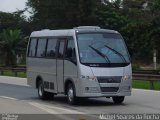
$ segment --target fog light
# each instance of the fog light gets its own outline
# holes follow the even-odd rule
[[[88,92],[94,93],[92,92],[96,93],[94,92],[99,92],[99,91],[98,87],[85,87],[85,91]]]

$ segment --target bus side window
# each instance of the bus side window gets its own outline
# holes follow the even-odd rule
[[[48,43],[47,48],[46,57],[51,58],[55,58],[56,56],[56,49],[57,39],[51,38],[52,39],[48,39]]]
[[[74,40],[68,40],[68,42],[66,50],[65,58],[66,58],[74,62],[76,62],[76,54],[75,49]]]
[[[39,39],[38,41],[37,54],[36,56],[39,57],[45,57],[45,51],[47,40],[48,39],[42,38],[44,39]]]
[[[36,50],[37,40],[38,39],[31,39],[30,41],[29,48],[29,52],[28,56],[31,57],[35,57]]]

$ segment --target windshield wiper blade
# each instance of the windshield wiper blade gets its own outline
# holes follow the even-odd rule
[[[124,62],[127,63],[127,62],[123,55],[117,51],[110,47],[106,45],[103,45],[114,52],[119,55]]]
[[[110,60],[109,59],[106,55],[102,53],[98,50],[90,45],[88,46],[95,51],[97,53],[104,58],[105,58],[106,61],[110,63]]]

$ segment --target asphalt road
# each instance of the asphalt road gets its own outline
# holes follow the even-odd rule
[[[102,114],[109,114],[113,113],[120,114],[145,114],[160,113],[160,91],[143,90],[133,89],[132,92],[132,96],[126,97],[126,98],[123,104],[119,105],[117,105],[113,104],[112,99],[100,98],[81,99],[79,104],[75,106],[71,106],[67,104],[67,100],[65,96],[57,96],[52,100],[47,100],[43,101],[38,99],[37,94],[37,90],[32,88],[31,87],[27,85],[26,79],[22,78],[6,77],[1,77],[0,75],[0,113],[4,114],[18,114],[22,115],[23,119],[27,119],[36,118],[40,120],[45,118],[47,120],[51,119],[62,120],[95,120],[99,119],[99,115]]]

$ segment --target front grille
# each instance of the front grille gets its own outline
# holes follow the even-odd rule
[[[119,88],[117,87],[101,87],[101,92],[117,92]]]
[[[106,77],[97,77],[99,83],[120,83],[122,78],[122,76],[106,76],[108,77],[104,76]]]

